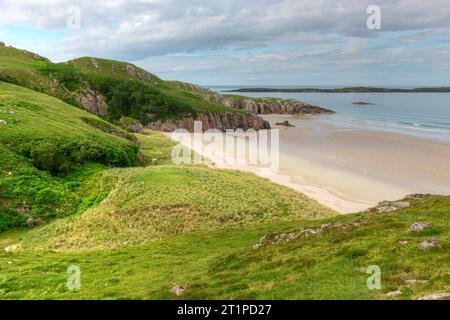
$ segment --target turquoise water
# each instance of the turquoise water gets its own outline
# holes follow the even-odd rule
[[[446,140],[450,140],[450,93],[242,93],[242,95],[257,97],[274,97],[300,100],[310,104],[316,105],[336,111],[338,113],[326,119],[335,123],[344,123],[362,126],[376,130],[400,131],[405,133]],[[373,103],[375,105],[352,105],[358,101]],[[230,88],[210,88],[215,91],[228,90]]]

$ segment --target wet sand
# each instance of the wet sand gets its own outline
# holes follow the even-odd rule
[[[255,165],[243,164],[226,164],[207,150],[193,149],[212,160],[216,167],[248,171],[294,189],[343,214],[358,212],[371,207],[384,200],[397,200],[409,194],[424,193],[450,195],[450,142],[435,140],[393,132],[371,130],[351,125],[324,121],[322,116],[267,115],[263,117],[269,121],[274,129],[280,129],[280,137],[279,170],[275,173]],[[274,125],[287,119],[295,128],[286,128]]]
[[[360,127],[342,124],[335,125],[329,122],[321,121],[321,116],[302,117],[278,115],[271,115],[264,117],[276,128],[280,128],[280,175],[289,176],[290,183],[301,186],[303,192],[342,213],[348,213],[366,209],[384,200],[395,200],[414,193],[425,193],[450,195],[450,143],[393,132],[369,130]],[[285,128],[273,125],[283,120],[289,120],[296,128]]]

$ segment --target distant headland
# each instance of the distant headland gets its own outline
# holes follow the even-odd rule
[[[371,93],[369,92],[378,93],[395,93],[434,92],[441,92],[450,93],[450,87],[422,87],[409,89],[395,88],[388,88],[366,87],[349,87],[345,88],[326,88],[328,89],[320,88],[243,88],[225,91],[228,92],[280,92],[293,93],[297,92],[312,93]]]

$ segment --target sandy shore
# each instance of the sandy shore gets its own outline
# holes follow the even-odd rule
[[[414,193],[426,193],[450,195],[450,143],[431,140],[403,134],[370,130],[322,121],[320,117],[300,117],[288,115],[269,115],[264,117],[275,128],[280,129],[280,168],[275,174],[256,165],[242,164],[225,164],[206,150],[195,149],[211,159],[217,167],[249,171],[296,190],[343,214],[362,211],[384,200],[395,200]],[[297,127],[291,128],[277,127],[274,123],[288,120]]]

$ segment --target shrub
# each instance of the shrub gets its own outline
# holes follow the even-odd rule
[[[63,174],[67,172],[69,168],[69,163],[66,158],[63,152],[59,149],[57,145],[48,142],[44,142],[36,145],[32,147],[30,154],[31,159],[33,163],[38,169],[51,172],[53,174]]]

